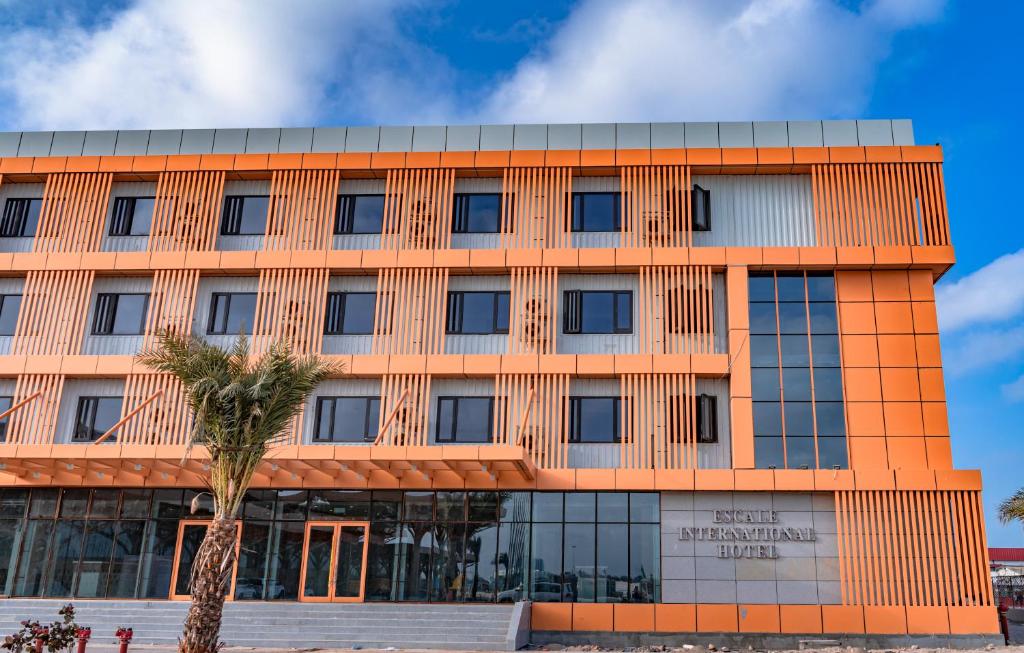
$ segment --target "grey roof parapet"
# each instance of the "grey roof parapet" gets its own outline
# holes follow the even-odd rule
[[[80,156],[338,152],[365,152],[515,150],[551,150],[782,147],[915,145],[911,120],[836,120],[828,121],[634,123],[493,125],[216,129],[23,132],[0,132],[0,157]]]

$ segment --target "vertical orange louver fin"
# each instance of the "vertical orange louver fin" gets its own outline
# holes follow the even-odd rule
[[[398,268],[379,270],[372,348],[372,354],[440,354],[444,352],[445,314],[447,300],[448,272],[447,268]]]
[[[622,233],[623,247],[692,247],[692,232],[690,216],[690,168],[686,166],[628,166],[621,169]]]
[[[95,251],[99,249],[112,181],[112,173],[58,173],[48,175],[44,190],[43,200],[34,247],[35,252],[70,252]]]
[[[271,204],[264,241],[264,250],[324,250],[329,248],[333,231],[333,220],[338,196],[339,174],[337,170],[285,170],[274,172],[271,181]]]
[[[510,318],[508,349],[509,354],[553,354],[555,349],[558,309],[558,268],[531,267],[511,269]]]
[[[715,311],[712,272],[710,266],[645,266],[640,268],[637,329],[641,339],[641,352],[659,354],[714,353]]]
[[[948,219],[941,165],[933,163],[906,163],[902,164],[833,164],[812,166],[812,191],[818,245],[831,247],[868,246],[946,246],[950,244]]]
[[[90,270],[47,270],[28,272],[24,287],[22,304],[11,349],[12,353],[24,355],[71,355],[80,354],[94,273]]]
[[[125,423],[116,436],[118,444],[135,445],[187,445],[191,425],[191,413],[179,380],[171,374],[159,373],[136,373],[128,375],[125,385],[122,415],[127,415],[156,393],[162,393]]]
[[[698,467],[697,430],[696,377],[692,374],[629,374],[621,376],[621,430],[622,435],[620,467],[636,469],[693,469]]]
[[[569,385],[569,376],[565,374],[500,374],[496,376],[495,395],[499,406],[495,410],[495,443],[501,445],[525,446],[539,468],[565,468],[568,464],[568,414],[566,408]]]
[[[214,249],[218,219],[221,208],[225,175],[223,171],[204,171],[200,172],[167,172],[160,175],[157,184],[155,205],[149,241],[149,251],[205,251]]]
[[[191,331],[199,280],[199,270],[156,270],[154,277],[145,328],[144,347],[152,346],[155,334],[162,330],[170,330],[187,337]]]
[[[388,171],[381,245],[381,249],[400,250],[446,249],[450,246],[454,169],[402,169]]]
[[[6,442],[10,444],[50,444],[54,442],[57,417],[60,404],[64,380],[64,376],[57,374],[22,374],[17,379],[12,406],[38,393],[42,393],[38,397],[10,415]]]
[[[503,181],[502,230],[502,248],[561,248],[570,247],[569,219],[572,188],[572,174],[570,168],[510,168],[505,170]]]
[[[397,375],[385,375],[382,380],[381,391],[381,404],[379,429],[387,426],[378,444],[388,446],[425,446],[429,443],[428,420],[431,376],[422,374],[401,374]]]
[[[328,276],[327,269],[263,269],[260,274],[255,321],[253,351],[257,353],[266,351],[273,342],[280,340],[287,342],[295,354],[304,355],[321,351]]]
[[[988,561],[983,532],[980,493],[975,491],[945,490],[941,491],[839,491],[835,496],[842,603],[848,605],[922,606],[993,606],[992,588],[988,576]]]

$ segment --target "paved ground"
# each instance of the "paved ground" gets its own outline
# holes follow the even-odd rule
[[[1008,646],[982,649],[905,648],[882,649],[836,648],[808,649],[791,653],[990,653],[1024,653],[1024,646]],[[603,653],[643,653],[651,651],[663,651],[669,653],[712,653],[709,649],[703,646],[697,646],[673,648],[669,647],[639,647],[627,649],[606,649],[588,646],[574,646],[570,647],[537,647],[537,650],[558,650],[570,653],[578,652],[599,651]],[[268,649],[245,647],[223,647],[220,653],[312,653],[348,653],[353,649]],[[155,645],[134,645],[129,648],[129,653],[176,653],[176,647]],[[88,653],[117,653],[118,649],[117,645],[108,645],[93,641],[88,646]],[[402,653],[443,653],[442,649],[402,649]],[[718,653],[749,653],[755,649],[749,649],[738,651],[726,649],[717,649]],[[397,649],[361,649],[366,653],[392,652]],[[757,653],[790,653],[786,651],[756,649]],[[493,653],[487,650],[476,653]],[[475,653],[461,651],[457,653]]]

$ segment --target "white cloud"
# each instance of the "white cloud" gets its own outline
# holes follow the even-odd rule
[[[786,119],[857,116],[866,104],[876,67],[885,58],[893,32],[936,19],[945,5],[941,0],[879,0],[865,4],[856,12],[833,3],[808,0],[743,0],[683,2],[668,0],[585,0],[547,44],[520,63],[514,72],[498,87],[480,113],[488,120],[515,122]]]
[[[1023,375],[1014,381],[1001,387],[1001,391],[1004,398],[1011,402],[1024,402],[1024,375]]]
[[[943,336],[944,358],[944,367],[951,376],[962,376],[972,372],[1011,362],[1024,352],[1024,326],[1014,326],[1003,329],[980,330]]]
[[[936,289],[936,299],[941,332],[950,332],[979,324],[992,323],[1015,317],[1024,310],[1024,248],[1016,252],[1002,256],[974,272],[954,282],[940,284]]]
[[[448,108],[431,90],[444,72],[443,62],[404,37],[398,28],[396,13],[411,0],[365,0],[284,2],[275,0],[232,0],[167,2],[163,0],[142,0],[87,29],[69,15],[61,23],[12,31],[0,37],[0,88],[8,95],[7,120],[13,128],[44,129],[171,127],[274,126],[314,123],[328,108],[345,107],[349,115],[369,121],[387,120],[400,98],[426,115],[444,114]]]

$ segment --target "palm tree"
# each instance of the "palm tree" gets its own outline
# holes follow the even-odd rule
[[[1015,492],[1012,496],[1003,501],[999,506],[998,511],[999,518],[1002,523],[1009,523],[1012,521],[1020,521],[1024,526],[1024,487]]]
[[[284,342],[274,343],[262,356],[251,358],[247,339],[241,335],[229,352],[194,338],[185,338],[170,332],[160,332],[155,347],[140,354],[139,360],[153,370],[172,374],[180,380],[193,416],[189,445],[203,445],[209,453],[208,489],[213,501],[213,517],[194,559],[191,581],[192,604],[186,618],[179,648],[181,653],[217,653],[223,606],[235,562],[236,518],[244,496],[269,447],[282,441],[287,429],[319,382],[335,371],[334,367],[317,356],[295,357]]]

